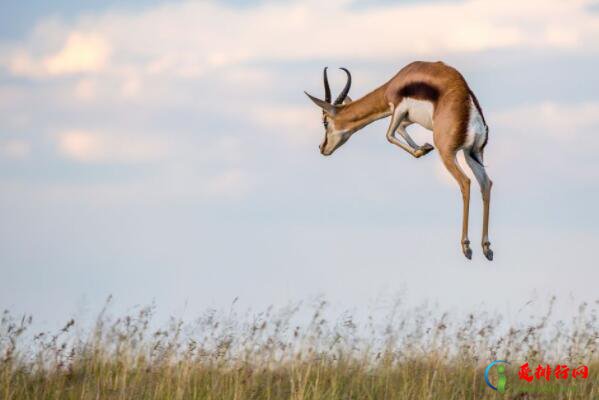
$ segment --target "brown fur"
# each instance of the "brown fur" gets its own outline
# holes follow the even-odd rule
[[[369,123],[381,117],[387,116],[389,111],[389,104],[396,106],[406,97],[432,101],[435,105],[435,111],[433,117],[435,124],[435,132],[442,129],[443,133],[435,134],[435,143],[439,149],[442,147],[450,151],[459,149],[465,142],[470,108],[470,90],[463,76],[455,69],[441,62],[426,62],[418,61],[410,64],[399,71],[391,80],[360,99],[346,105],[339,107],[334,119],[336,126],[341,129],[357,130]]]
[[[388,82],[360,99],[339,108],[334,118],[336,126],[341,129],[350,129],[354,131],[377,119],[388,115],[390,103],[396,106],[406,97],[430,101],[434,103],[434,130],[433,135],[435,145],[445,162],[453,161],[455,157],[455,152],[463,146],[466,140],[470,108],[471,91],[463,76],[454,68],[441,62],[426,62],[418,61],[407,65],[402,69]]]

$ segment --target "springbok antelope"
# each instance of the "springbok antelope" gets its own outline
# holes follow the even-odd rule
[[[306,94],[322,110],[325,136],[319,148],[322,155],[329,156],[357,131],[376,120],[391,116],[391,120],[386,134],[388,141],[418,158],[432,151],[434,147],[428,143],[418,146],[405,130],[409,125],[416,123],[433,132],[433,139],[444,165],[460,186],[463,200],[463,212],[461,246],[464,254],[470,260],[472,256],[468,234],[470,191],[470,181],[457,162],[456,155],[459,150],[463,150],[466,162],[480,185],[484,206],[483,217],[482,248],[487,260],[493,260],[488,234],[490,195],[492,183],[487,174],[483,162],[483,152],[488,139],[488,127],[477,99],[460,73],[455,69],[441,62],[413,62],[399,71],[391,80],[358,100],[353,101],[347,96],[351,86],[351,74],[347,69],[341,68],[347,75],[347,83],[335,101],[331,103],[331,93],[325,67],[324,76],[325,101]],[[401,142],[395,135],[397,130],[406,143]]]

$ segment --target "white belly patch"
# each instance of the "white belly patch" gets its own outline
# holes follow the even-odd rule
[[[411,123],[416,123],[429,130],[433,130],[433,114],[434,108],[433,103],[425,100],[417,100],[412,98],[406,97],[400,103],[397,108],[399,113],[407,113],[406,117]]]

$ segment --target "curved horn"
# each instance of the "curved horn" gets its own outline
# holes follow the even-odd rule
[[[347,75],[347,82],[344,88],[335,101],[334,104],[337,105],[341,104],[345,99],[350,89],[352,80],[350,72],[345,68],[341,67],[340,69],[344,71]]]
[[[328,80],[327,71],[328,67],[325,67],[323,73],[324,86],[325,94],[325,100],[326,102],[331,103],[331,92]]]

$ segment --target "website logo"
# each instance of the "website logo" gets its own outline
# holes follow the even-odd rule
[[[494,361],[486,367],[484,375],[485,381],[488,386],[494,390],[500,393],[504,393],[506,388],[507,378],[505,374],[506,370],[505,364],[509,364],[509,361],[501,360]],[[489,374],[491,370],[496,364],[497,366],[496,368],[498,376],[497,386],[495,386],[490,382],[489,378]]]
[[[564,364],[559,364],[553,367],[549,365],[543,365],[539,364],[536,368],[531,368],[530,364],[526,362],[519,367],[518,374],[519,381],[523,381],[517,390],[521,392],[555,392],[567,390],[576,390],[575,386],[571,386],[558,385],[559,381],[586,379],[589,377],[589,369],[587,365],[581,365],[575,368],[569,366]],[[492,389],[500,393],[505,393],[507,381],[506,370],[506,366],[511,364],[504,360],[495,360],[486,367],[484,374],[484,378],[487,385]],[[494,366],[497,372],[497,381],[495,386],[490,380],[489,376]],[[544,385],[537,385],[533,383],[533,380]],[[551,382],[555,379],[555,383]]]

